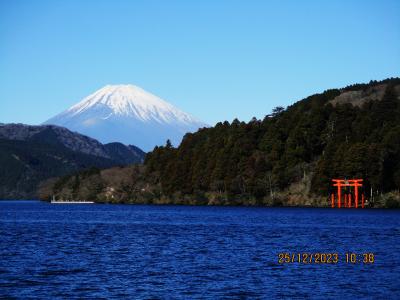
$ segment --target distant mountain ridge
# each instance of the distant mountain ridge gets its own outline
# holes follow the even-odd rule
[[[104,143],[115,142],[121,142],[125,144],[133,144],[146,151],[150,151],[157,145],[164,145],[168,138],[175,145],[179,145],[183,136],[189,132],[193,132],[208,125],[159,98],[134,85],[107,85],[61,113],[48,120],[43,124],[53,124],[65,127],[69,129],[95,138]]]
[[[39,126],[20,124],[0,124],[0,138],[24,141],[34,141],[50,143],[50,144],[59,143],[73,151],[106,158],[112,160],[123,163],[139,163],[143,162],[145,154],[140,148],[131,145],[126,146],[121,143],[116,143],[102,144],[98,141],[87,136],[74,132],[62,127],[53,125],[39,125]],[[122,150],[125,155],[120,155]]]
[[[96,140],[80,134],[72,132],[65,128],[51,125],[39,126],[33,126],[21,124],[1,124],[0,129],[0,198],[20,198],[35,197],[38,183],[48,178],[70,174],[77,171],[91,167],[102,168],[143,162],[145,154],[142,150],[134,146],[126,146],[120,143],[112,143],[104,145]]]

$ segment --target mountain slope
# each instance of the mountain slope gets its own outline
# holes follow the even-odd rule
[[[56,116],[46,121],[45,124],[52,124],[59,125],[95,138],[104,143],[115,142],[120,142],[126,144],[133,144],[146,151],[152,150],[157,145],[163,145],[168,138],[177,146],[185,133],[195,131],[199,128],[208,126],[205,124],[161,99],[133,85],[108,85],[85,98],[80,102]]]
[[[369,201],[377,206],[400,204],[398,191],[400,187],[400,78],[381,81],[355,85],[340,89],[334,89],[313,95],[290,106],[286,109],[279,108],[262,120],[254,119],[248,123],[238,121],[218,123],[215,127],[202,129],[193,134],[187,134],[179,147],[175,148],[170,145],[159,147],[147,154],[144,168],[136,168],[111,169],[112,177],[105,171],[100,174],[105,188],[96,193],[97,201],[172,203],[188,204],[297,205],[327,206],[331,178],[364,178],[364,192]],[[84,197],[85,187],[99,178],[85,177],[77,189],[78,197]],[[67,179],[57,187],[67,193],[73,178]]]
[[[33,141],[12,140],[0,139],[0,162],[1,166],[0,171],[0,199],[27,199],[36,197],[36,192],[38,184],[43,180],[53,177],[60,176],[71,173],[94,166],[100,168],[110,167],[117,164],[109,159],[73,151],[65,147]]]
[[[102,144],[96,140],[87,136],[74,132],[62,127],[51,125],[36,126],[21,124],[2,124],[0,127],[0,138],[5,139],[43,143],[65,147],[73,151],[106,158],[121,164],[140,163],[144,160],[145,154],[140,148],[131,145],[127,146],[120,143]],[[115,153],[116,149],[124,153]]]
[[[142,163],[144,160],[145,154],[142,150],[135,146],[131,145],[125,146],[124,144],[115,142],[113,143],[109,143],[104,145],[105,150],[108,155],[114,160],[122,164]]]
[[[52,177],[65,175],[83,169],[91,167],[104,168],[119,165],[124,165],[143,162],[145,153],[134,146],[128,146],[118,143],[104,145],[93,139],[57,126],[31,126],[20,124],[1,124],[0,131],[0,198],[20,198],[35,197],[38,183],[43,180]]]

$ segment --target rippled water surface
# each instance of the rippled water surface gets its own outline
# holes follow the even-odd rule
[[[33,201],[0,201],[0,298],[85,298],[182,299],[206,299],[335,298],[348,299],[367,298],[400,299],[400,210],[368,210],[280,208],[200,207],[176,206],[92,205],[50,204]],[[279,252],[334,252],[340,255],[338,264],[278,264]],[[375,264],[346,263],[344,252],[363,253],[374,253]]]

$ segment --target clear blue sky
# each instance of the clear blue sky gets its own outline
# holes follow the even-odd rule
[[[342,87],[349,84],[400,76],[400,1],[227,1],[166,1],[97,1],[36,1],[2,0],[0,6],[0,122],[21,122],[29,124],[38,124],[65,109],[106,84],[131,83],[142,87],[210,124],[236,118],[247,121],[254,116],[262,118],[278,105],[286,106],[309,95],[329,88]]]

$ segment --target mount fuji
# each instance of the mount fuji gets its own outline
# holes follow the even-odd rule
[[[158,145],[164,145],[167,139],[170,139],[173,145],[178,146],[186,133],[195,131],[208,125],[195,118],[156,96],[136,86],[130,85],[108,85],[100,89],[73,106],[43,123],[46,124],[58,125],[94,138],[104,143],[117,142],[135,145],[148,152]]]

